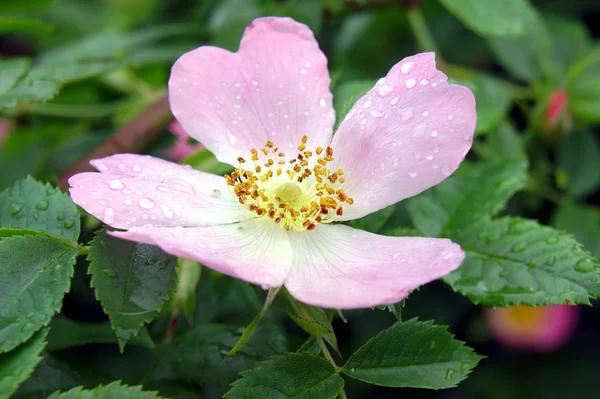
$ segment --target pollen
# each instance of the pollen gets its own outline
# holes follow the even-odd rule
[[[345,181],[343,168],[329,169],[334,159],[334,153],[331,147],[318,147],[312,151],[307,150],[308,136],[304,135],[297,147],[298,152],[290,158],[272,142],[267,140],[263,148],[250,150],[250,163],[243,156],[238,157],[239,166],[230,174],[224,176],[232,194],[236,197],[237,201],[258,217],[270,219],[286,231],[293,231],[314,230],[320,223],[330,223],[343,215],[344,208],[353,204],[354,200],[344,192],[343,185]]]

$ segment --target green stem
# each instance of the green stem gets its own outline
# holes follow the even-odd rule
[[[437,46],[427,26],[423,15],[418,7],[417,7],[407,9],[407,15],[409,24],[421,51],[432,51],[436,53],[437,57],[437,62],[441,64],[443,63],[441,55]]]
[[[149,379],[154,371],[154,370],[158,364],[158,359],[154,354],[152,360],[150,363],[141,381],[140,385],[144,386],[148,383]]]
[[[81,246],[78,251],[77,257],[78,256],[86,256],[89,254],[90,250],[90,246]]]

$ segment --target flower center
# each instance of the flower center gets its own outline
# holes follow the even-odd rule
[[[343,215],[344,206],[352,205],[354,201],[346,195],[341,186],[345,181],[343,168],[332,172],[327,165],[333,161],[333,149],[317,147],[314,153],[305,149],[308,136],[303,136],[301,144],[297,147],[298,153],[294,158],[289,158],[269,140],[261,150],[251,149],[252,166],[242,157],[238,157],[239,166],[229,175],[225,175],[226,180],[238,202],[260,217],[267,217],[286,230],[312,230],[320,223],[328,223]]]

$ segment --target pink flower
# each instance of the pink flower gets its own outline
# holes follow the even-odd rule
[[[181,126],[179,122],[175,121],[169,125],[169,129],[173,134],[177,136],[177,139],[173,146],[168,149],[164,152],[165,156],[169,159],[176,162],[186,158],[205,148],[201,143],[191,144],[189,141],[190,137]]]
[[[6,119],[0,119],[0,147],[2,147],[9,133],[12,128],[12,124],[10,120]]]
[[[552,93],[549,99],[548,108],[547,107],[545,118],[550,122],[556,122],[560,116],[564,113],[567,103],[567,95],[566,91],[562,89],[558,89]]]
[[[497,340],[508,347],[516,349],[544,352],[556,350],[564,344],[572,335],[579,319],[579,308],[567,305],[553,305],[555,306],[537,307],[519,306],[503,308],[488,309],[484,310],[492,336]]]
[[[215,270],[267,288],[284,285],[294,297],[306,303],[333,308],[359,308],[401,301],[415,288],[457,269],[465,255],[459,246],[446,239],[381,236],[333,223],[359,218],[421,192],[445,179],[456,170],[471,146],[476,119],[474,97],[468,88],[448,84],[446,76],[435,69],[434,53],[427,53],[405,58],[356,103],[331,139],[335,119],[326,60],[309,28],[288,18],[259,18],[247,28],[237,54],[213,47],[201,47],[183,55],[174,65],[169,83],[171,109],[185,131],[207,147],[219,160],[239,167],[225,178],[146,156],[120,154],[91,162],[101,173],[81,173],[70,179],[73,200],[112,227],[128,230],[111,233],[124,239],[153,244],[174,255],[194,259]]]

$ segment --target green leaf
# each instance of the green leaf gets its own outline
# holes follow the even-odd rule
[[[404,227],[401,226],[393,228],[387,229],[382,232],[382,235],[386,236],[405,237],[418,237],[423,235],[423,233],[416,229],[408,227]]]
[[[526,81],[533,81],[539,79],[543,76],[544,72],[541,64],[544,63],[549,66],[552,53],[551,36],[546,26],[541,18],[536,18],[531,22],[531,27],[524,37],[520,38],[512,38],[504,37],[488,38],[488,44],[498,62],[512,74],[519,79]]]
[[[499,161],[508,162],[512,162],[515,160],[526,159],[526,155],[523,142],[513,125],[506,121],[502,121],[496,128],[486,135],[487,143],[490,150],[489,153],[490,158]]]
[[[600,122],[600,113],[597,112],[600,105],[600,45],[596,45],[594,48],[590,49],[586,55],[571,65],[568,72],[567,83],[567,91],[569,95],[569,104],[574,116],[575,116],[587,122],[595,123]]]
[[[374,87],[375,81],[368,80],[364,81],[351,81],[343,83],[334,91],[333,104],[337,116],[336,129],[356,102],[359,99],[367,92]]]
[[[594,257],[600,258],[600,215],[596,209],[580,204],[566,204],[558,207],[553,216],[552,224],[555,228],[567,231],[569,233],[574,235],[575,239],[583,245],[585,249],[591,252]]]
[[[298,353],[287,353],[283,355],[273,357],[266,361],[257,363],[253,369],[240,373],[240,378],[232,384],[232,389],[223,397],[229,399],[283,399],[287,398],[308,399],[316,398],[323,399],[336,399],[338,392],[344,387],[344,380],[337,374],[333,366],[320,357],[308,354]]]
[[[85,390],[80,387],[72,389],[66,392],[62,393],[57,392],[51,395],[48,399],[110,399],[114,398],[123,399],[162,399],[154,392],[144,392],[140,386],[126,386],[117,381],[105,386],[100,386],[90,390]]]
[[[416,228],[431,237],[447,236],[451,231],[463,229],[483,218],[489,218],[502,210],[506,202],[513,194],[524,186],[527,167],[525,158],[511,162],[494,162],[476,165],[464,163],[455,174],[440,184],[429,189],[421,194],[406,201],[406,208]]]
[[[16,2],[7,1],[0,3],[0,13],[4,14],[9,13],[20,12],[39,9],[45,8],[55,2],[55,0],[26,0],[28,1]]]
[[[29,399],[46,398],[54,392],[58,390],[67,390],[82,385],[82,379],[78,371],[72,368],[65,362],[56,358],[47,352],[42,352],[43,360],[38,364],[30,378],[24,382],[13,396],[12,399]]]
[[[226,173],[230,173],[233,169],[231,165],[219,162],[213,154],[208,150],[202,150],[184,159],[181,163],[191,165],[195,169],[215,174],[222,175]]]
[[[153,320],[163,305],[169,298],[175,284],[177,258],[166,254],[157,247],[150,245],[121,240],[108,235],[105,231],[100,231],[91,243],[90,252],[88,258],[90,262],[89,272],[92,276],[91,285],[95,290],[96,296],[101,302],[104,310],[108,315],[116,333],[121,351],[129,339],[137,335],[142,325]]]
[[[16,182],[12,188],[8,188],[0,193],[0,236],[19,234],[45,234],[77,246],[80,229],[80,217],[77,209],[70,197],[50,185],[38,182],[29,176],[28,178]]]
[[[286,341],[280,329],[271,324],[263,324],[259,325],[255,332],[245,345],[235,354],[231,356],[225,355],[236,344],[245,329],[230,325],[214,324],[201,324],[194,329],[173,339],[170,344],[158,346],[156,350],[157,356],[177,374],[201,384],[215,385],[224,387],[233,382],[238,372],[251,368],[255,361],[265,360],[267,356],[285,351]]]
[[[387,311],[394,315],[399,322],[402,322],[402,318],[401,314],[402,310],[405,306],[405,300],[402,300],[402,301],[395,304],[381,305],[374,307],[380,310]]]
[[[569,194],[574,197],[583,197],[594,192],[600,184],[600,144],[594,132],[588,131],[580,131],[569,135],[566,141],[557,148],[557,163],[559,168],[566,173],[567,178],[566,189]]]
[[[445,7],[466,26],[475,32],[483,36],[496,36],[521,37],[532,28],[532,24],[536,17],[535,8],[526,0],[503,0],[499,1],[463,0],[439,0]]]
[[[31,63],[30,59],[24,58],[9,58],[11,59],[0,60],[0,74],[3,78],[0,82],[0,94],[5,92],[15,85],[18,81],[25,73],[28,69]]]
[[[19,385],[29,378],[37,365],[42,359],[40,354],[46,345],[45,339],[47,334],[47,329],[43,329],[38,332],[28,341],[10,352],[6,353],[0,355],[0,399],[8,399],[18,389]]]
[[[460,70],[461,74],[456,74],[452,76],[451,82],[467,86],[472,90],[476,98],[477,118],[476,133],[486,133],[496,126],[507,113],[511,104],[511,99],[509,90],[503,82],[487,74]]]
[[[53,314],[61,309],[63,295],[69,290],[70,280],[73,275],[77,249],[51,238],[38,236],[15,236],[0,239],[0,258],[2,262],[0,270],[0,335],[0,353],[10,351],[29,338],[43,326],[48,324]]]
[[[8,16],[0,16],[0,34],[15,33],[15,32],[22,33],[45,34],[49,32],[53,29],[51,26],[39,20],[29,18]]]
[[[196,291],[202,272],[202,267],[198,262],[183,258],[178,258],[178,266],[177,270],[178,278],[177,287],[175,292],[174,307],[183,309],[183,312],[189,323],[193,324],[194,314],[196,310]]]
[[[467,256],[459,268],[443,279],[455,290],[467,296],[475,303],[490,307],[519,305],[540,306],[556,304],[573,303],[589,304],[589,298],[597,298],[600,294],[600,264],[569,235],[549,227],[539,225],[537,222],[516,218],[507,217],[491,221],[483,220],[466,229],[455,231],[449,238],[461,245]]]
[[[304,330],[311,335],[322,335],[333,332],[328,327],[315,321],[303,318],[295,315],[291,313],[288,313],[289,317]]]
[[[462,342],[454,339],[444,326],[436,326],[429,322],[419,322],[415,318],[403,323],[396,323],[373,338],[355,352],[344,366],[342,371],[350,377],[372,384],[394,387],[407,387],[437,389],[454,387],[466,377],[482,358]]]
[[[113,343],[117,345],[118,341],[109,322],[95,323],[87,323],[75,321],[64,317],[55,317],[50,324],[50,333],[48,337],[48,342],[47,351],[54,351],[95,343]],[[154,349],[154,344],[148,332],[145,328],[141,328],[138,334],[128,341],[129,345],[144,347],[150,349]]]

